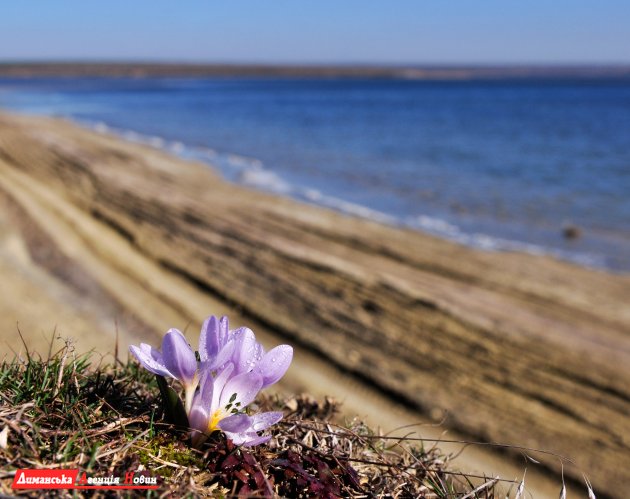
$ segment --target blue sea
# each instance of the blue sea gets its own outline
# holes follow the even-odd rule
[[[60,78],[56,79],[0,79],[0,108],[27,113],[64,116],[102,132],[113,133],[216,166],[228,180],[386,223],[405,226],[491,251],[521,251],[551,255],[586,266],[625,272],[630,271],[630,81],[523,80],[519,81],[434,81],[354,79],[322,79]],[[570,225],[580,228],[580,237],[566,240],[562,230]]]

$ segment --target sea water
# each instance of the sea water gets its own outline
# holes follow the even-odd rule
[[[438,81],[358,79],[110,78],[59,78],[51,79],[0,79],[0,107],[10,110],[67,117],[103,132],[114,133],[214,165],[228,180],[390,224],[401,225],[488,250],[513,250],[549,254],[584,265],[620,271],[630,271],[630,80],[550,80]],[[579,237],[565,238],[562,232],[568,227],[579,227]]]

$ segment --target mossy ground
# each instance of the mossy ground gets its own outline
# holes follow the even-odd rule
[[[494,497],[493,480],[472,482],[470,478],[448,469],[448,458],[433,447],[426,449],[420,444],[382,436],[359,421],[336,422],[337,405],[331,399],[320,403],[303,395],[286,399],[263,396],[256,401],[254,410],[283,410],[286,418],[272,430],[274,437],[269,444],[251,448],[238,448],[216,431],[200,450],[192,448],[186,431],[165,423],[156,378],[133,362],[99,363],[95,354],[77,355],[67,342],[46,357],[27,353],[2,362],[0,370],[0,493],[39,496],[41,491],[11,490],[15,470],[22,468],[70,468],[94,477],[123,476],[130,472],[158,477],[158,490],[65,490],[47,491],[47,495],[62,497],[102,496],[245,497]]]

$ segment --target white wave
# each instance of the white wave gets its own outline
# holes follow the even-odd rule
[[[226,154],[227,163],[232,167],[243,168],[262,168],[263,164],[259,159],[253,158],[248,157],[235,154]]]
[[[323,195],[319,190],[307,188],[302,191],[305,198],[309,200],[317,203],[320,202],[323,197]]]
[[[175,141],[168,144],[168,150],[177,155],[184,153],[185,149],[185,145],[181,142],[177,141]]]
[[[219,156],[218,152],[213,149],[205,147],[195,147],[190,149],[194,156],[200,158],[200,159],[204,158],[206,159],[213,160]]]
[[[583,266],[598,268],[606,268],[606,263],[603,257],[589,253],[576,253],[525,242],[502,238],[481,233],[473,233],[465,232],[457,226],[441,219],[421,215],[407,220],[405,224],[409,226],[437,236],[445,238],[466,246],[473,247],[489,251],[508,251],[526,253],[534,255],[549,255],[559,259],[576,263]]]
[[[98,131],[97,127],[101,128],[102,132],[101,133],[109,132],[120,136],[129,141],[145,145],[164,150],[171,150],[170,143],[160,136],[143,134],[132,130],[123,130],[107,126],[106,124],[103,124],[105,128],[97,124],[90,127]]]
[[[399,223],[397,218],[380,211],[370,208],[366,206],[351,202],[335,197],[322,194],[319,190],[305,188],[299,190],[300,197],[320,205],[328,207],[344,213],[375,221],[381,223],[390,225]]]
[[[290,184],[273,172],[262,168],[252,168],[248,169],[243,169],[237,178],[239,182],[249,186],[256,187],[276,193],[285,194],[291,194],[293,190],[292,186]]]
[[[124,130],[126,131],[122,131],[122,136],[127,140],[134,142],[143,142],[142,137],[142,135],[134,131],[130,130]]]
[[[441,219],[423,215],[419,215],[411,224],[430,232],[437,232],[450,235],[458,235],[460,232],[459,228]]]
[[[107,124],[106,124],[102,122],[96,122],[98,123],[94,124],[93,129],[97,132],[103,134],[107,133],[110,129]]]
[[[148,144],[152,146],[153,147],[161,149],[165,147],[164,146],[165,142],[163,138],[156,136],[150,136],[148,139]]]

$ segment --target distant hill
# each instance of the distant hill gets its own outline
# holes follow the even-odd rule
[[[454,66],[412,66],[344,65],[260,65],[214,64],[150,63],[111,62],[107,63],[85,62],[0,62],[0,77],[128,77],[149,77],[160,76],[183,77],[295,77],[313,78],[352,77],[375,78],[403,78],[425,80],[462,80],[523,79],[535,78],[546,79],[630,79],[630,65],[574,65]]]

